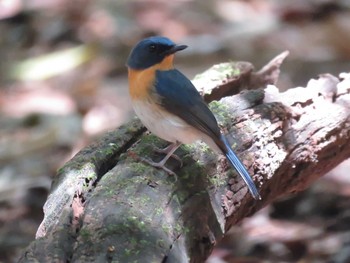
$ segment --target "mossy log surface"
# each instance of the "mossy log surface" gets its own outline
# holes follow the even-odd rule
[[[170,176],[163,171],[149,166],[139,161],[137,155],[157,160],[163,157],[152,150],[153,146],[164,147],[166,143],[147,132],[140,122],[135,119],[114,131],[108,133],[95,143],[83,149],[60,169],[53,182],[51,192],[44,207],[45,217],[38,230],[36,239],[26,249],[18,262],[203,262],[210,254],[213,247],[225,234],[230,227],[280,197],[306,188],[314,181],[350,156],[350,75],[345,73],[339,78],[326,74],[308,83],[307,87],[300,87],[281,92],[274,86],[266,86],[277,81],[280,66],[288,52],[284,52],[259,71],[255,71],[252,65],[246,62],[226,63],[214,66],[193,81],[210,105],[233,147],[245,164],[259,189],[263,200],[257,201],[252,198],[243,182],[229,166],[225,158],[213,152],[203,143],[181,146],[177,152],[183,161],[183,168],[173,158],[166,165],[177,173],[177,178]],[[234,96],[247,87],[251,89]]]

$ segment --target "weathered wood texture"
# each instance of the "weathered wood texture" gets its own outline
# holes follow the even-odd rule
[[[233,146],[248,168],[260,190],[262,201],[253,200],[243,182],[228,165],[225,158],[214,153],[201,143],[190,146],[183,146],[177,151],[184,163],[181,169],[177,160],[170,160],[168,164],[177,174],[177,179],[138,161],[137,155],[158,159],[162,157],[152,151],[152,145],[165,146],[165,142],[147,133],[144,127],[136,119],[114,131],[106,134],[98,141],[82,150],[59,171],[53,183],[51,193],[44,207],[45,217],[38,230],[37,237],[24,252],[19,262],[202,262],[207,258],[216,242],[220,240],[230,227],[279,197],[304,189],[321,176],[350,156],[350,76],[343,73],[343,80],[326,74],[317,79],[310,81],[306,87],[295,88],[282,93],[273,86],[265,87],[276,82],[280,64],[288,53],[282,53],[257,73],[249,63],[228,63],[213,67],[194,81],[208,102],[226,96],[226,97],[211,103],[211,107]],[[231,96],[247,86],[254,89]]]

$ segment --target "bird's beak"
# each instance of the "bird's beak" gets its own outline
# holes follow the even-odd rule
[[[186,49],[189,46],[185,45],[175,45],[163,53],[165,55],[170,55],[182,50]]]

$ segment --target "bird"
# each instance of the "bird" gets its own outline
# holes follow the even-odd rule
[[[254,199],[260,200],[261,197],[253,181],[245,167],[233,150],[223,133],[221,132],[215,117],[200,94],[189,79],[182,73],[174,67],[174,54],[187,48],[189,46],[176,44],[167,37],[159,36],[152,36],[139,41],[132,49],[127,59],[126,65],[128,69],[129,92],[133,108],[136,114],[147,129],[160,138],[172,143],[162,151],[167,154],[160,162],[156,162],[143,158],[141,159],[151,165],[162,169],[171,174],[175,174],[164,165],[170,157],[174,156],[174,153],[181,144],[189,144],[199,140],[204,142],[215,151],[223,153],[226,157],[231,165],[243,179]]]

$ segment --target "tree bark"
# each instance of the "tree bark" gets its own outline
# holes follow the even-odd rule
[[[83,149],[59,171],[53,182],[51,192],[44,207],[45,217],[37,232],[37,237],[24,252],[18,262],[203,262],[210,254],[213,247],[225,234],[230,227],[279,197],[302,190],[350,156],[350,74],[343,74],[341,80],[328,74],[320,76],[318,80],[311,80],[306,87],[299,87],[280,93],[274,85],[277,80],[281,63],[288,53],[284,52],[255,73],[253,66],[246,62],[226,63],[214,66],[193,81],[210,105],[227,137],[246,166],[260,190],[262,201],[254,201],[243,182],[228,164],[225,158],[214,153],[203,143],[181,146],[177,153],[183,161],[183,167],[175,160],[170,160],[166,165],[177,173],[177,177],[170,176],[163,171],[149,166],[139,161],[137,155],[157,160],[163,157],[151,150],[153,146],[166,146],[165,142],[147,133],[141,123],[136,119],[114,131],[108,133],[95,143]],[[245,88],[252,89],[232,96]]]

